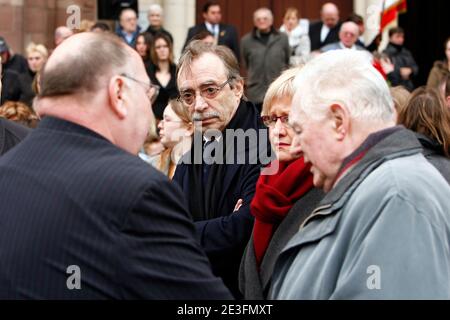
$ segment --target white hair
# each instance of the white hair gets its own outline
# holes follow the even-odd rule
[[[158,4],[153,4],[149,6],[148,14],[155,13],[161,13],[159,14],[163,15],[163,8]]]
[[[370,123],[388,123],[393,121],[395,117],[394,104],[387,84],[380,73],[373,67],[370,55],[364,52],[349,50],[335,50],[322,54],[308,63],[299,73],[294,81],[294,88],[298,97],[297,104],[293,105],[293,110],[300,108],[307,116],[317,119],[325,118],[329,106],[333,104],[339,104],[346,107],[352,119],[360,120]]]

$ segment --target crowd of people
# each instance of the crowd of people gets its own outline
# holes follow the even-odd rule
[[[274,28],[274,16],[268,8],[259,8],[253,15],[254,29],[239,41],[236,27],[221,23],[220,5],[208,1],[202,10],[205,22],[190,28],[178,64],[174,61],[173,36],[163,28],[163,11],[159,5],[151,5],[148,15],[150,26],[142,33],[133,9],[122,10],[115,33],[105,23],[85,23],[80,33],[61,26],[55,32],[55,49],[51,52],[41,44],[29,44],[26,58],[12,52],[5,39],[0,37],[2,105],[0,109],[0,254],[0,298],[69,299],[328,299],[450,299],[450,84],[450,37],[445,44],[446,59],[435,63],[426,86],[415,89],[414,78],[419,70],[410,51],[404,47],[404,30],[398,27],[390,30],[388,47],[380,55],[377,41],[364,45],[364,19],[354,14],[343,22],[336,4],[326,3],[321,10],[321,20],[314,23],[302,18],[297,8],[287,8],[282,28]],[[68,279],[74,265],[81,271],[78,277]],[[248,77],[241,76],[241,66],[246,68]]]

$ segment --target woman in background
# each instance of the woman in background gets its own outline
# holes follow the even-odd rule
[[[427,86],[431,88],[437,89],[440,84],[442,83],[442,79],[446,76],[450,76],[450,36],[445,42],[444,46],[446,58],[442,61],[436,61],[429,75],[427,83]]]
[[[149,75],[152,83],[153,83],[161,87],[157,98],[153,106],[153,111],[157,120],[162,120],[164,110],[167,105],[169,100],[178,97],[178,91],[176,83],[176,65],[174,64],[173,45],[168,36],[162,32],[154,36],[152,45],[150,49],[150,54],[152,63],[150,66]]]
[[[169,103],[165,109],[163,118],[158,125],[161,142],[165,148],[165,150],[151,162],[154,166],[165,174],[171,179],[174,175],[177,163],[178,163],[183,155],[189,151],[192,143],[192,137],[194,130],[193,124],[188,109],[183,106],[181,102],[174,99],[169,101]]]
[[[48,56],[48,51],[44,45],[31,43],[26,50],[27,56],[28,68],[27,72],[20,74],[18,79],[20,88],[20,101],[31,107],[34,96],[35,98],[35,93],[33,90],[32,85],[35,78],[36,74],[40,71],[47,60]]]
[[[280,31],[286,33],[289,39],[289,44],[292,51],[292,55],[290,61],[290,65],[295,65],[304,64],[307,60],[311,50],[311,46],[310,39],[308,33],[308,24],[303,22],[303,20],[301,24],[299,13],[297,9],[291,7],[286,10],[283,22],[283,24],[280,29]]]
[[[415,132],[418,139],[422,145],[424,155],[427,159],[441,174],[450,184],[450,109],[446,107],[440,93],[436,90],[431,88],[421,87],[414,91],[406,107],[400,110],[398,117],[398,123]]]
[[[135,49],[142,58],[147,71],[147,73],[151,64],[150,51],[152,45],[153,39],[152,35],[148,33],[144,32],[145,33],[140,33],[137,38],[136,41]]]
[[[39,119],[32,109],[31,109],[26,105],[20,102],[8,101],[0,107],[0,116],[11,121],[15,122],[30,128],[34,128],[38,125]]]

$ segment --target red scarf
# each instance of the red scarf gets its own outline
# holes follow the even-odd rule
[[[270,164],[268,169],[278,165],[279,169],[277,173],[273,175],[261,175],[257,183],[255,195],[251,204],[251,213],[255,216],[255,220],[253,232],[253,241],[257,264],[260,265],[275,230],[282,221],[299,198],[313,187],[313,177],[310,171],[310,165],[305,165],[303,157],[290,162],[281,162],[275,161]]]

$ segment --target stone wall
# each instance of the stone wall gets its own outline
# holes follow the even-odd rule
[[[80,7],[81,19],[95,20],[96,16],[96,0],[0,0],[0,34],[5,38],[12,49],[16,52],[23,53],[27,45],[31,42],[42,43],[50,49],[54,48],[53,41],[53,33],[56,27],[66,24],[66,21],[69,16],[66,12],[69,5],[76,5]]]

